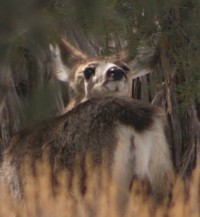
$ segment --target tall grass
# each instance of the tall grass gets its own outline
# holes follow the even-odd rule
[[[118,212],[120,204],[117,204],[116,199],[117,186],[115,184],[104,171],[104,168],[96,168],[95,170],[88,167],[87,176],[90,177],[85,180],[85,190],[84,194],[80,192],[81,180],[79,173],[80,172],[74,173],[72,180],[70,177],[70,173],[63,171],[58,173],[58,179],[53,183],[54,187],[52,190],[52,182],[51,171],[47,164],[40,164],[35,174],[33,176],[28,167],[25,170],[23,180],[24,191],[22,200],[15,199],[5,183],[1,183],[0,188],[0,217],[55,217],[86,217],[90,216],[105,217],[117,217],[121,215]],[[135,182],[131,188],[125,208],[124,216],[127,217],[162,217],[170,216],[168,217],[195,217],[200,216],[200,170],[198,167],[193,173],[191,179],[186,183],[178,176],[173,191],[173,196],[170,204],[160,205],[156,205],[152,198],[145,193],[142,183]]]

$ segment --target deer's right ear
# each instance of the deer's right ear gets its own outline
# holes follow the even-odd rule
[[[61,39],[59,44],[54,45],[50,44],[49,47],[50,54],[52,65],[54,75],[58,78],[58,80],[64,81],[68,81],[69,78],[72,72],[72,68],[77,64],[82,62],[87,59],[87,55],[84,54],[73,46],[63,39]]]
[[[125,62],[130,70],[129,77],[130,75],[130,79],[134,79],[138,77],[143,76],[153,71],[155,67],[158,62],[159,58],[159,51],[157,47],[151,46],[153,47],[148,46],[144,46],[140,45],[141,46],[138,46],[136,55],[134,56],[130,55],[130,52],[127,50],[120,51],[116,56],[119,61]]]

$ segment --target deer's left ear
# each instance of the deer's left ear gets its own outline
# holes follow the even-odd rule
[[[128,51],[123,51],[118,54],[117,53],[117,58],[121,61],[125,62],[130,70],[130,71],[129,75],[131,79],[134,79],[138,77],[143,76],[153,71],[153,70],[157,63],[159,58],[159,54],[158,49],[154,47],[153,47],[142,46],[138,47],[136,56],[134,57],[130,56]]]
[[[75,65],[82,62],[88,58],[87,55],[82,52],[73,46],[64,39],[61,39],[59,43],[55,45],[50,44],[49,46],[50,54],[51,59],[54,73],[58,80],[65,81],[69,81],[69,78],[72,73],[73,70],[72,70]]]

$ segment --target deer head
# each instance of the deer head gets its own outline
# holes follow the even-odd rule
[[[125,51],[119,53],[119,54],[107,57],[92,57],[85,54],[71,45],[66,40],[62,39],[59,44],[54,46],[50,44],[50,52],[53,65],[53,71],[57,78],[62,81],[68,82],[71,89],[70,99],[73,100],[73,104],[75,105],[85,100],[90,98],[94,98],[100,96],[126,96],[130,95],[131,91],[132,83],[132,79],[142,76],[152,71],[156,61],[157,53],[156,48],[148,48],[140,47],[136,56],[133,60],[130,58]]]

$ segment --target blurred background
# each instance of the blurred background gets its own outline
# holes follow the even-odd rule
[[[114,54],[127,46],[133,58],[138,46],[145,45],[156,46],[159,52],[158,63],[153,73],[133,81],[133,88],[132,93],[133,97],[162,107],[167,113],[168,122],[167,135],[172,152],[173,160],[176,170],[184,177],[188,177],[194,167],[200,160],[200,22],[199,18],[200,10],[200,1],[196,0],[139,0],[29,0],[1,0],[0,9],[0,157],[7,146],[11,136],[19,130],[60,114],[68,100],[67,86],[55,80],[52,75],[50,58],[48,49],[49,43],[55,43],[62,36],[66,36],[71,43],[85,52],[93,56]]]

